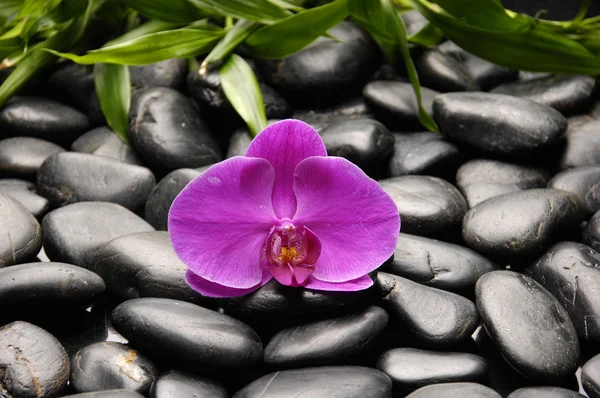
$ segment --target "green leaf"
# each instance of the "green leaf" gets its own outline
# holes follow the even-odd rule
[[[421,29],[417,32],[413,34],[408,37],[408,42],[431,48],[435,46],[443,39],[444,35],[442,31],[434,25],[432,23],[428,23]]]
[[[88,52],[86,55],[80,56],[74,54],[49,51],[54,54],[81,64],[90,64],[102,62],[129,65],[141,65],[154,63],[173,58],[184,58],[209,52],[224,35],[226,31],[209,29],[189,29],[185,28],[154,33],[141,36],[125,42],[121,42]]]
[[[292,10],[290,11],[300,12],[304,10],[304,8],[298,5],[282,0],[267,0],[271,3],[283,9]]]
[[[2,0],[0,3],[0,25],[4,25],[8,19],[17,14],[22,5],[23,0]]]
[[[256,77],[252,69],[243,58],[233,53],[221,68],[220,73],[221,84],[224,92],[229,101],[237,112],[247,124],[252,134],[256,136],[259,132],[267,126],[266,114],[261,90]]]
[[[131,85],[130,80],[129,67],[124,65],[97,63],[94,67],[94,79],[95,87],[101,108],[108,124],[112,129],[124,142],[128,142],[128,117],[131,99]]]
[[[248,37],[246,43],[255,56],[263,58],[282,58],[292,54],[304,48],[333,27],[345,19],[349,14],[347,0],[338,0],[329,4],[307,10],[281,20],[271,25],[265,26]]]
[[[255,30],[260,26],[257,23],[245,20],[239,20],[227,33],[212,50],[203,61],[200,68],[200,72],[204,73],[208,64],[224,59],[227,56]]]
[[[188,0],[121,0],[128,6],[136,10],[150,18],[170,22],[191,22],[209,17],[210,13],[205,10],[200,9],[191,4]]]
[[[201,9],[223,16],[230,16],[234,18],[243,19],[268,24],[273,23],[288,16],[288,12],[284,9],[266,0],[189,0],[192,4]]]
[[[151,20],[114,39],[106,43],[105,46],[112,45],[129,41],[138,37],[153,33],[174,29],[182,27],[182,23],[167,22],[158,20]]]

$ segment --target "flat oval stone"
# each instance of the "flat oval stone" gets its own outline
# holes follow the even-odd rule
[[[476,282],[483,274],[501,268],[481,255],[465,247],[428,238],[407,234],[403,232],[399,235],[392,261],[384,264],[380,270],[400,276],[422,284],[444,290],[461,293],[472,293]]]
[[[168,233],[163,231],[153,231],[128,234],[117,238],[99,248],[91,258],[88,268],[103,278],[107,286],[107,293],[121,301],[143,297],[160,297],[200,303],[206,303],[210,300],[202,296],[189,287],[185,281],[185,273],[187,266],[178,258],[173,249]]]
[[[542,169],[518,164],[486,159],[475,159],[464,163],[458,170],[456,174],[456,184],[466,199],[470,208],[492,197],[514,192],[535,188],[541,188],[545,187],[549,178],[549,173]]]
[[[371,113],[362,97],[355,97],[334,105],[322,108],[318,108],[314,104],[310,104],[310,108],[306,109],[295,109],[292,118],[303,121],[309,124],[315,129],[319,131],[330,124],[351,119],[373,118]]]
[[[80,350],[73,356],[71,369],[70,384],[76,392],[88,392],[115,389],[126,389],[135,391],[143,395],[147,395],[153,382],[158,379],[159,373],[158,369],[154,363],[136,350],[131,348],[127,345],[114,342],[99,342],[87,346]]]
[[[570,115],[585,111],[590,104],[595,85],[595,80],[592,76],[570,75],[553,75],[525,81],[518,81],[504,84],[495,88],[490,92],[529,99],[542,104],[550,106],[556,109],[564,115]]]
[[[42,245],[42,230],[39,224],[33,215],[19,202],[6,194],[0,193],[0,230],[0,268],[33,260],[39,251]]]
[[[121,389],[115,389],[113,390],[107,390],[101,391],[76,394],[65,396],[65,398],[126,398],[140,398],[145,397],[137,392],[131,390]]]
[[[55,397],[59,395],[66,386],[69,379],[69,359],[65,350],[54,336],[35,325],[17,320],[0,328],[0,361],[2,365],[0,383],[0,395],[9,398],[14,397],[24,398]]]
[[[396,348],[385,352],[378,360],[377,369],[388,375],[397,390],[410,391],[427,385],[439,383],[484,381],[488,371],[488,365],[485,359],[478,355],[456,352],[440,352],[411,348]]]
[[[548,187],[551,188],[571,192],[579,196],[585,203],[587,212],[594,213],[600,209],[600,166],[588,166],[567,170],[555,175],[548,183]]]
[[[44,233],[44,249],[47,255],[51,260],[73,264],[86,267],[90,258],[99,247],[120,236],[132,233],[153,231],[153,228],[140,217],[123,207],[114,203],[98,202],[82,202],[63,207],[52,211],[45,216],[42,222],[42,226]]]
[[[49,200],[37,194],[34,184],[27,181],[14,179],[0,179],[0,193],[6,194],[19,202],[40,221],[50,208]]]
[[[131,84],[135,89],[155,87],[163,87],[178,88],[182,86],[185,80],[188,69],[188,62],[184,59],[172,58],[156,63],[146,65],[134,66],[129,66]]]
[[[129,137],[133,146],[151,169],[161,175],[180,168],[195,168],[218,162],[221,158],[220,150],[208,127],[200,117],[199,112],[190,99],[177,91],[169,88],[160,87],[147,90],[140,97],[134,113]]]
[[[35,180],[37,172],[44,160],[51,155],[64,151],[63,148],[51,142],[36,138],[28,137],[15,137],[5,139],[0,141],[0,177],[4,177],[21,178],[31,180]]]
[[[463,238],[470,247],[484,254],[490,256],[524,260],[526,257],[539,255],[550,244],[553,237],[558,233],[578,225],[584,218],[586,214],[582,200],[576,195],[568,192],[551,189],[532,189],[494,197],[479,204],[468,211],[463,220]]]
[[[585,226],[583,231],[582,238],[583,243],[597,251],[600,250],[600,210],[592,216]]]
[[[427,50],[415,58],[415,65],[421,84],[431,89],[443,92],[478,91],[480,90],[465,66],[462,62],[437,50]]]
[[[49,99],[38,97],[13,97],[0,111],[0,129],[5,137],[10,136],[23,136],[39,138],[54,142],[71,141],[89,128],[88,118],[82,113],[68,106]]]
[[[567,121],[561,113],[550,107],[530,100],[498,94],[482,93],[449,93],[437,95],[433,104],[433,115],[442,132],[451,139],[495,154],[531,156],[533,151],[541,151],[559,140],[567,128]]]
[[[251,383],[235,394],[232,398],[273,398],[297,396],[314,397],[375,398],[392,398],[392,385],[390,380],[384,373],[371,368],[355,366],[337,366],[335,367],[320,367],[278,371],[264,376]]]
[[[249,326],[229,316],[189,303],[169,299],[153,298],[140,298],[127,301],[116,307],[112,313],[112,323],[115,329],[128,340],[145,351],[159,356],[176,360],[178,364],[182,363],[214,369],[226,369],[247,367],[259,363],[263,356],[263,348],[260,338]]]
[[[87,153],[112,158],[127,163],[135,165],[143,165],[134,149],[128,144],[123,141],[108,127],[102,126],[89,131],[82,135],[73,142],[70,149],[75,152]]]
[[[582,385],[585,391],[590,398],[596,398],[600,397],[600,354],[595,356],[590,359],[584,364],[582,368],[581,379]]]
[[[594,120],[583,124],[569,128],[566,134],[566,144],[565,149],[560,160],[560,167],[564,169],[586,166],[600,165],[600,120]]]
[[[434,384],[427,386],[421,388],[406,396],[406,398],[438,398],[443,396],[445,398],[464,398],[468,397],[487,398],[501,398],[501,395],[496,392],[492,389],[481,384],[464,382],[465,383],[448,383]]]
[[[389,313],[392,320],[398,320],[402,326],[407,328],[417,339],[427,346],[438,347],[450,346],[468,339],[479,323],[479,318],[475,304],[469,300],[456,294],[422,285],[404,278],[379,271],[376,283],[383,301]]]
[[[172,370],[167,373],[162,375],[153,383],[150,393],[149,398],[228,398],[229,395],[223,386],[212,380],[197,375],[175,370]]]
[[[550,380],[571,375],[577,367],[580,353],[579,341],[576,330],[567,312],[555,298],[537,282],[527,276],[511,271],[495,271],[483,275],[476,284],[476,301],[485,329],[504,358],[513,368],[527,377],[542,380]]]
[[[372,344],[388,323],[388,316],[385,310],[376,306],[371,306],[362,311],[339,317],[305,324],[295,327],[284,329],[273,336],[265,349],[264,362],[278,368],[322,365],[340,363],[369,349]]]
[[[380,180],[379,182],[384,191],[389,194],[396,204],[402,219],[402,231],[411,234],[424,235],[445,233],[449,230],[457,229],[467,211],[467,203],[459,190],[446,181],[436,177],[426,176],[403,176]]]
[[[560,387],[548,386],[539,386],[534,387],[527,387],[521,388],[512,392],[507,398],[585,398],[585,396],[575,391]]]
[[[48,199],[53,207],[59,207],[79,202],[96,201],[115,203],[134,211],[143,208],[149,194],[155,185],[155,178],[151,171],[145,167],[129,164],[102,156],[71,152],[66,152],[53,155],[45,160],[38,173],[37,180],[37,189],[40,194]]]

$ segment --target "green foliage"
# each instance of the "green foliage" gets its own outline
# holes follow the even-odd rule
[[[188,0],[195,6],[203,10],[207,10],[217,15],[226,16],[267,24],[273,23],[290,15],[286,10],[267,0]]]
[[[128,142],[128,115],[130,107],[131,95],[131,87],[129,71],[129,67],[124,65],[97,63],[94,67],[94,81],[97,94],[101,108],[108,124],[113,130],[124,142]]]
[[[194,6],[187,0],[121,0],[128,6],[138,11],[147,17],[166,22],[189,23],[206,18],[212,14],[207,11]]]
[[[202,71],[205,71],[207,65],[214,62],[222,60],[228,55],[254,31],[260,26],[257,23],[241,19],[232,27],[207,56],[201,65]]]

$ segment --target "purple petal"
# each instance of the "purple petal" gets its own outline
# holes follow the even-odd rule
[[[263,272],[263,277],[260,283],[253,287],[245,289],[240,289],[228,287],[211,282],[197,275],[190,270],[187,270],[185,275],[186,281],[190,287],[204,296],[217,298],[238,297],[253,292],[267,283],[273,278],[267,271]]]
[[[314,232],[321,243],[321,253],[315,265],[314,277],[324,282],[342,282],[352,280],[367,274],[377,268],[393,255],[401,224],[397,208],[390,196],[385,193],[377,182],[371,179],[358,167],[345,159],[337,157],[313,157],[304,160],[298,165],[295,172],[294,189],[297,199],[297,211],[293,221],[297,225],[304,225]]]
[[[321,281],[313,277],[310,277],[307,283],[304,287],[308,289],[316,290],[335,291],[357,291],[367,289],[373,285],[373,281],[368,275],[364,275],[364,276],[351,280],[345,282],[337,283],[327,282]]]
[[[266,159],[272,164],[275,171],[275,183],[273,191],[273,205],[275,213],[279,218],[291,218],[296,212],[296,198],[293,191],[293,177],[294,171],[299,162],[306,158],[313,156],[327,156],[326,150],[323,142],[317,132],[306,123],[296,120],[284,120],[273,124],[266,128],[253,139],[246,153],[246,157],[257,157]]]
[[[270,163],[263,159],[240,157],[234,157],[214,165],[187,185],[174,201],[169,211],[168,229],[175,251],[182,261],[196,274],[209,281],[231,288],[252,288],[261,282],[263,275],[261,263],[261,249],[270,230],[276,221],[273,211],[271,195],[274,179],[274,172]]]

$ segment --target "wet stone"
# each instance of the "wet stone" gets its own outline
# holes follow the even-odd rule
[[[108,127],[102,126],[89,131],[75,140],[71,146],[71,150],[75,152],[87,153],[112,158],[127,163],[135,165],[143,165],[134,149],[128,144],[124,142]]]
[[[47,255],[51,260],[73,264],[86,267],[90,258],[99,247],[120,236],[132,233],[153,231],[152,227],[141,218],[125,208],[117,204],[102,202],[82,202],[63,207],[52,211],[45,216],[42,222],[44,234],[44,249]]]
[[[586,214],[582,200],[576,195],[568,192],[545,188],[547,189],[534,189],[497,196],[481,203],[470,209],[464,217],[462,235],[468,246],[485,255],[494,258],[503,258],[508,260],[525,261],[530,257],[540,255],[559,235],[568,233],[569,229],[577,226],[584,218]]]
[[[131,84],[134,89],[157,87],[163,87],[178,88],[182,86],[185,80],[188,69],[188,60],[173,58],[153,64],[129,67]]]
[[[392,320],[397,321],[403,329],[407,328],[414,337],[426,346],[433,347],[447,347],[467,340],[479,324],[479,318],[475,304],[466,298],[453,293],[425,286],[401,277],[379,271],[376,283],[383,302]]]
[[[6,194],[0,193],[0,268],[33,260],[41,248],[42,242],[42,231],[39,224],[33,215],[19,202]]]
[[[76,394],[65,396],[65,398],[126,398],[140,398],[144,397],[144,396],[134,391],[125,389],[115,389],[113,390],[108,390]]]
[[[384,264],[380,270],[400,276],[425,285],[444,290],[460,293],[472,293],[476,282],[483,274],[494,270],[498,270],[499,266],[477,253],[465,247],[428,238],[407,234],[403,232],[399,235],[392,261]]]
[[[467,204],[461,193],[451,184],[446,181],[436,177],[426,176],[404,176],[380,180],[380,184],[384,191],[389,194],[396,204],[402,219],[402,231],[410,234],[423,235],[437,235],[451,233],[458,229],[463,217],[467,211]]]
[[[512,392],[507,398],[585,398],[585,396],[575,391],[560,387],[548,386],[539,386],[534,387],[527,387],[521,388]]]
[[[49,209],[50,205],[47,199],[37,194],[35,189],[35,185],[26,181],[14,179],[0,179],[0,193],[6,194],[19,202],[39,220],[44,216]]]
[[[415,59],[415,65],[421,84],[426,87],[441,92],[479,91],[479,88],[466,68],[465,64],[455,58],[437,50],[426,50]]]
[[[579,341],[576,330],[567,312],[555,297],[534,280],[522,274],[510,271],[493,271],[482,276],[476,284],[476,301],[485,329],[504,358],[513,368],[525,376],[538,380],[546,380],[559,379],[572,374],[577,367],[580,353]]]
[[[388,323],[388,316],[385,310],[376,306],[371,306],[362,311],[336,318],[309,323],[299,326],[285,329],[277,333],[270,341],[265,349],[264,362],[269,365],[279,368],[284,367],[294,367],[313,366],[333,364],[342,364],[350,358],[368,350]]]
[[[147,395],[153,382],[158,378],[159,372],[155,364],[139,352],[127,345],[114,342],[101,342],[92,344],[83,348],[75,354],[71,360],[71,370],[70,381],[71,385],[76,392],[89,392],[116,389],[123,389],[132,390],[143,395]]]
[[[168,299],[154,298],[141,298],[127,301],[115,308],[112,314],[112,323],[115,329],[133,345],[142,349],[144,353],[152,354],[163,359],[171,359],[176,361],[178,365],[211,370],[233,369],[253,366],[261,361],[263,356],[263,348],[260,338],[249,326],[231,317],[190,303]]]
[[[464,382],[462,383],[448,383],[434,384],[423,387],[405,397],[408,398],[436,398],[440,397],[449,398],[464,398],[468,397],[487,398],[501,398],[501,395],[490,388],[480,384]]]
[[[517,155],[531,157],[533,151],[541,151],[547,148],[559,140],[567,128],[566,119],[556,110],[546,105],[540,104],[530,100],[498,94],[482,93],[448,93],[439,95],[435,99],[433,105],[433,116],[441,130],[449,139],[469,145],[485,151],[503,155]]]
[[[600,354],[593,357],[584,364],[582,368],[581,379],[582,385],[585,391],[590,398],[600,398]]]
[[[513,192],[517,192],[529,189],[546,187],[547,182],[550,176],[545,170],[529,166],[492,160],[482,159],[476,159],[464,163],[458,170],[456,174],[456,184],[466,199],[470,208],[490,198],[501,195]]]
[[[48,199],[53,207],[59,207],[79,202],[98,201],[115,203],[134,211],[143,209],[148,196],[155,185],[155,178],[151,171],[144,167],[129,164],[105,157],[88,154],[69,152],[64,152],[52,156],[46,159],[39,170],[37,180],[37,189],[40,194]]]
[[[36,138],[28,137],[15,137],[5,139],[0,141],[0,177],[21,178],[31,180],[35,180],[37,172],[44,160],[51,155],[56,153],[63,152],[63,148],[51,142]]]
[[[61,391],[65,388],[69,379],[69,359],[66,352],[55,337],[39,327],[29,323],[18,321],[0,327],[0,362],[1,366],[0,391],[0,396],[9,398],[13,397],[26,398],[53,397],[60,396]]]
[[[583,231],[582,238],[583,243],[584,243],[598,252],[600,249],[600,210],[592,216],[585,226]]]
[[[223,386],[216,382],[207,378],[184,372],[174,370],[162,375],[153,384],[148,398],[228,398],[229,395]]]
[[[600,165],[600,120],[594,120],[568,129],[566,136],[566,145],[560,161],[560,167],[564,169],[586,166]]]
[[[594,213],[600,209],[600,166],[587,166],[568,170],[555,175],[548,183],[548,187],[551,188],[571,192],[579,196],[585,203],[587,212]]]
[[[383,373],[375,369],[356,366],[331,366],[279,371],[275,373],[268,374],[251,383],[235,394],[232,398],[275,398],[293,396],[317,397],[372,398],[392,398],[392,385],[390,379]]]

